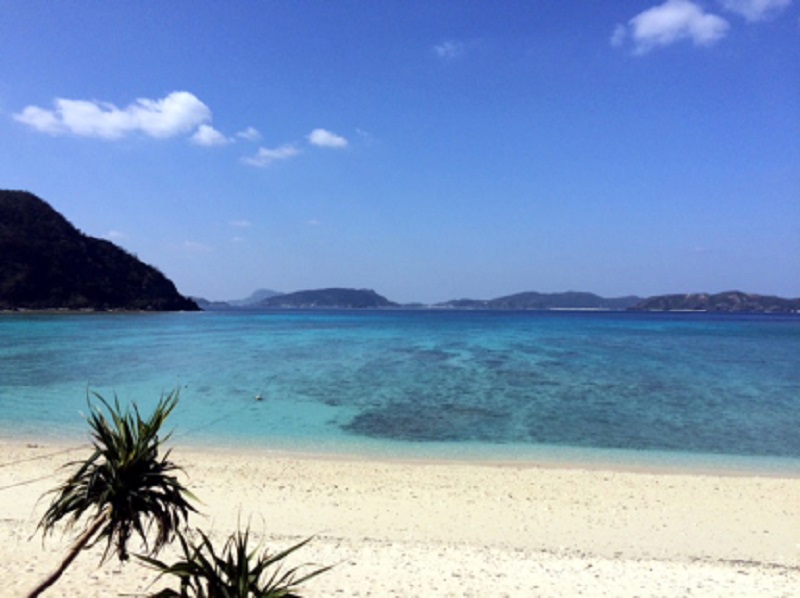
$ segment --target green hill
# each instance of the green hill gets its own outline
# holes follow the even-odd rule
[[[634,305],[642,299],[633,296],[613,298],[604,298],[592,293],[582,292],[540,293],[531,291],[518,293],[489,300],[479,300],[461,299],[438,304],[438,307],[444,307],[466,309],[526,310],[569,309],[590,309],[623,310]]]
[[[367,308],[396,307],[397,305],[372,290],[361,289],[329,288],[327,289],[301,291],[270,297],[256,304],[260,307],[269,308]]]
[[[715,294],[701,293],[663,295],[651,297],[637,304],[633,309],[644,311],[694,311],[717,312],[785,313],[800,313],[800,299],[788,299],[772,296],[745,293],[738,291],[730,291]]]
[[[28,192],[0,190],[0,309],[72,309],[177,311],[198,309],[196,304],[178,293],[173,283],[160,272],[110,242],[84,235],[43,200]]]

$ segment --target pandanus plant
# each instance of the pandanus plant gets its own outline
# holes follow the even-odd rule
[[[54,584],[82,550],[105,540],[106,546],[100,563],[104,563],[113,551],[122,562],[129,558],[128,543],[133,533],[140,537],[147,554],[154,557],[187,523],[189,513],[197,511],[190,502],[195,497],[180,483],[175,474],[181,469],[169,459],[170,451],[160,454],[161,445],[170,437],[159,434],[164,422],[177,405],[179,392],[173,391],[160,399],[151,416],[144,419],[136,406],[122,408],[117,399],[111,404],[98,395],[94,395],[101,405],[89,403],[88,421],[94,451],[87,459],[67,464],[77,468],[65,483],[51,491],[55,496],[38,525],[45,536],[53,531],[58,523],[64,521],[68,530],[82,524],[82,530],[56,570],[38,585],[28,596],[35,597]]]
[[[280,552],[270,553],[259,546],[250,547],[250,528],[240,530],[228,537],[221,551],[217,551],[209,537],[200,530],[196,531],[197,538],[193,541],[180,531],[178,535],[182,551],[182,557],[171,565],[151,557],[138,556],[147,564],[159,571],[161,576],[177,578],[180,582],[180,590],[168,588],[152,594],[153,598],[301,598],[297,592],[301,584],[330,569],[329,565],[304,573],[299,572],[303,565],[286,568],[282,566],[286,558],[311,540],[306,539]]]

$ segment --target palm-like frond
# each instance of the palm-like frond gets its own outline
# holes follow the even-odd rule
[[[169,459],[169,451],[159,457],[160,445],[170,436],[160,437],[161,426],[178,403],[178,392],[174,391],[160,399],[152,415],[146,419],[142,417],[137,407],[123,409],[115,397],[113,405],[98,395],[94,395],[102,406],[89,404],[90,412],[88,418],[94,450],[88,459],[68,464],[78,468],[64,484],[54,490],[56,496],[39,523],[39,527],[47,534],[62,520],[71,528],[87,515],[91,517],[87,526],[103,521],[94,537],[87,539],[92,543],[106,539],[105,561],[113,545],[120,561],[128,558],[127,543],[134,532],[140,536],[150,554],[158,552],[186,522],[190,512],[195,511],[189,500],[194,498],[178,480],[175,474],[180,468]],[[155,532],[151,550],[148,544],[148,533],[151,529]]]
[[[217,553],[209,537],[197,529],[198,541],[192,544],[182,532],[178,534],[184,558],[170,565],[150,557],[139,555],[140,559],[160,572],[159,577],[167,575],[180,579],[180,591],[165,589],[153,594],[151,598],[250,598],[300,598],[295,592],[305,582],[330,569],[330,567],[322,567],[305,574],[299,573],[303,565],[284,569],[282,565],[284,559],[308,543],[309,538],[273,555],[266,550],[260,551],[260,546],[250,549],[250,529],[240,530],[227,539],[221,552]]]

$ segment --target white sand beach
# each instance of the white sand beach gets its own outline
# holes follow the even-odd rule
[[[221,540],[242,521],[274,550],[314,535],[293,561],[336,566],[304,587],[304,595],[312,597],[343,596],[409,597],[432,596],[796,596],[800,591],[800,477],[629,471],[561,466],[370,461],[358,459],[295,456],[268,452],[188,450],[178,447],[172,458],[186,469],[185,483],[203,502],[191,522]],[[21,596],[57,564],[70,539],[57,534],[44,540],[33,532],[48,500],[38,498],[66,476],[60,465],[88,454],[88,450],[64,452],[65,446],[0,442],[0,596]],[[133,562],[122,565],[112,559],[98,569],[100,549],[81,555],[47,596],[90,596],[141,595],[151,586],[155,573]]]

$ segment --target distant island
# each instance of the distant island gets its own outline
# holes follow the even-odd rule
[[[400,304],[392,301],[372,290],[338,288],[304,290],[285,294],[274,291],[258,291],[247,299],[224,302],[214,302],[201,299],[195,299],[204,310],[263,309],[428,309],[451,310],[560,310],[700,312],[777,313],[800,313],[800,299],[790,299],[732,291],[715,294],[700,293],[663,295],[646,298],[631,296],[608,298],[586,292],[541,293],[532,291],[513,294],[489,300],[461,299],[432,304]],[[259,293],[264,293],[266,298],[258,299]]]
[[[702,293],[684,294],[673,294],[656,296],[643,300],[630,309],[641,311],[682,311],[760,313],[800,313],[800,299],[785,299],[779,297],[745,293],[738,291],[731,291],[713,294]]]
[[[332,288],[281,293],[276,291],[258,290],[248,298],[232,301],[211,301],[195,298],[202,309],[212,310],[261,309],[398,309],[479,310],[583,310],[606,311],[695,311],[771,313],[800,313],[800,300],[744,293],[737,291],[716,294],[698,293],[683,295],[661,295],[645,299],[632,295],[610,298],[584,292],[572,291],[561,293],[540,293],[531,291],[490,299],[456,299],[433,304],[411,303],[397,303],[371,290],[361,289]]]
[[[534,310],[561,309],[585,309],[622,310],[630,308],[638,304],[643,299],[635,296],[630,296],[615,298],[604,298],[592,293],[585,292],[541,293],[530,291],[501,297],[489,300],[476,300],[466,299],[454,300],[436,304],[436,307],[445,308],[477,309]]]
[[[195,311],[199,309],[195,302],[179,294],[173,283],[160,272],[110,242],[83,234],[41,198],[25,191],[0,190],[0,309],[5,310],[122,310],[145,311]]]
[[[546,294],[534,292],[526,292],[490,300],[459,299],[430,305],[416,303],[412,304],[400,304],[392,301],[372,290],[340,288],[328,288],[316,290],[305,290],[288,293],[280,293],[273,291],[257,291],[248,299],[220,302],[197,298],[195,299],[202,308],[210,310],[241,309],[315,309],[348,308],[357,309],[372,308],[496,310],[593,309],[618,310],[626,309],[635,305],[643,299],[639,297],[604,298],[591,293],[573,292]],[[259,292],[269,294],[265,298],[258,300],[253,299]]]
[[[203,310],[208,311],[238,309],[251,309],[257,307],[257,304],[268,298],[283,294],[279,292],[267,289],[258,289],[244,299],[222,300],[209,300],[205,298],[197,297],[190,297]]]
[[[357,309],[398,307],[397,303],[392,302],[372,290],[364,289],[329,288],[325,289],[300,291],[272,296],[258,302],[254,305],[261,308],[301,308],[305,309],[332,308]]]
[[[398,309],[509,310],[598,310],[668,312],[759,313],[800,313],[800,300],[733,291],[712,294],[702,293],[660,295],[647,298],[629,296],[606,298],[592,293],[572,291],[557,293],[522,292],[491,299],[457,299],[434,304],[398,304],[370,289],[330,288],[282,293],[261,288],[243,300],[211,301],[200,298],[187,298],[178,293],[173,283],[160,272],[112,243],[83,234],[41,198],[25,191],[0,190],[0,310],[103,310],[170,311],[263,309]]]
[[[284,293],[263,289],[256,291],[247,298],[238,300],[220,301],[212,301],[202,298],[194,298],[202,309],[212,311],[238,310],[279,309],[367,309],[409,307],[400,305],[387,299],[373,290],[367,289],[333,288],[306,290]]]
[[[257,304],[263,301],[263,300],[283,294],[283,293],[268,289],[258,289],[245,299],[227,301],[229,304],[235,306],[248,306]]]

